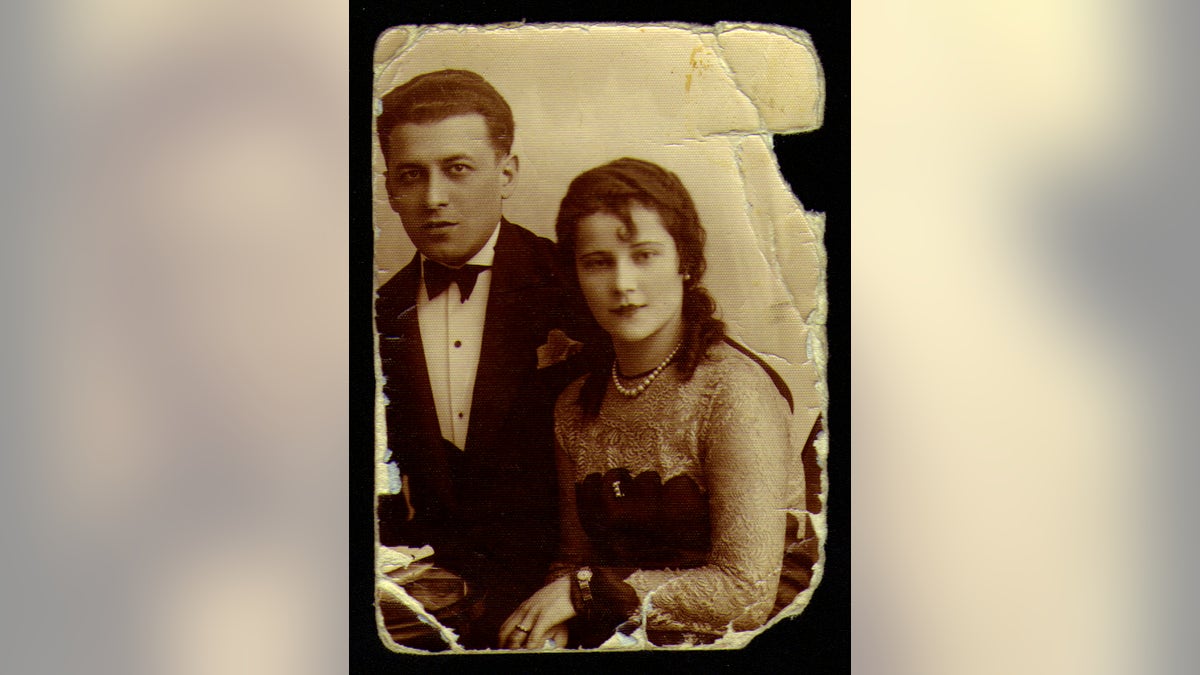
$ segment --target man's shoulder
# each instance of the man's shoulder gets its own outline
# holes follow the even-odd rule
[[[506,269],[506,274],[518,272],[520,287],[530,283],[557,283],[558,276],[556,265],[556,244],[549,239],[536,234],[525,228],[506,220],[502,222],[500,236],[497,246],[495,266]]]
[[[554,241],[539,235],[517,224],[504,220],[501,226],[501,236],[508,234],[508,238],[514,242],[514,248],[518,248],[537,257],[553,261],[556,251],[556,245]]]
[[[419,257],[415,256],[412,260],[397,272],[386,282],[379,287],[376,293],[377,297],[377,303],[391,304],[397,302],[410,304],[414,302],[420,277],[418,263]]]

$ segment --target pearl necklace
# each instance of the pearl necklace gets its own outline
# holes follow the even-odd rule
[[[671,362],[682,345],[680,342],[675,348],[666,358],[666,359],[641,380],[642,381],[632,388],[627,388],[621,384],[618,373],[617,361],[614,358],[612,369],[612,380],[618,392],[624,396],[630,398],[636,397],[643,393],[645,390]]]

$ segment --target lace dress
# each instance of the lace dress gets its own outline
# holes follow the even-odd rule
[[[577,403],[583,379],[572,384],[560,395],[555,413],[563,529],[562,554],[550,577],[569,573],[582,564],[593,568],[594,605],[601,610],[582,631],[584,647],[611,635],[617,624],[633,617],[645,622],[649,639],[654,643],[705,642],[729,631],[750,630],[762,625],[774,609],[788,534],[788,509],[798,515],[804,508],[804,484],[798,449],[791,446],[789,405],[761,365],[726,344],[715,345],[687,383],[672,366],[638,397],[628,398],[618,393],[610,380],[599,415],[590,418]]]

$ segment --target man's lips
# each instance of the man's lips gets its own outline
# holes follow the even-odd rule
[[[424,230],[432,230],[443,229],[455,226],[457,223],[446,221],[433,221],[426,223],[423,227]]]

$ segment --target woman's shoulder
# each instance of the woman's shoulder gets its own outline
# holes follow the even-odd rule
[[[765,362],[755,359],[748,353],[728,342],[723,341],[710,348],[705,358],[698,364],[695,376],[717,404],[728,404],[737,402],[765,404],[773,406],[782,405],[784,412],[790,412],[790,394],[785,383]]]
[[[749,356],[736,348],[725,340],[710,347],[705,357],[697,364],[696,375],[714,384],[760,385],[764,383],[772,387],[771,379],[763,368]]]

